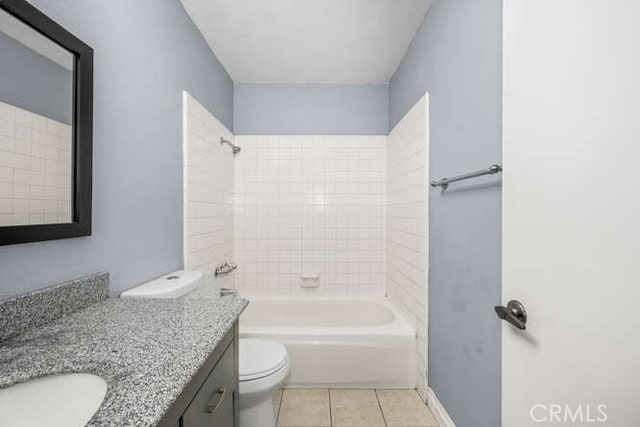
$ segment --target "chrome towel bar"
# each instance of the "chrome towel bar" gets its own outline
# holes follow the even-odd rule
[[[502,172],[502,166],[495,164],[485,169],[451,178],[444,178],[437,180],[431,181],[431,187],[440,187],[444,189],[448,188],[449,184],[455,182],[474,178],[486,175],[491,175],[496,174]]]

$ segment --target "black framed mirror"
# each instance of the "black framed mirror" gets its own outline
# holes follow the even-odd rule
[[[92,183],[93,89],[93,49],[24,0],[0,0],[0,245],[5,245],[91,235]]]

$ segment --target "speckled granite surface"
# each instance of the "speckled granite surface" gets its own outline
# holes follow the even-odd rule
[[[108,383],[108,391],[101,407],[88,425],[93,426],[150,426],[156,424],[231,327],[248,303],[242,298],[229,296],[217,299],[139,300],[110,299],[20,335],[0,344],[0,388],[36,377],[60,373],[85,372],[102,376]]]
[[[106,300],[109,296],[109,273],[99,273],[70,281],[48,288],[0,300],[0,342],[31,329],[48,323],[62,317],[76,312],[96,303]]]

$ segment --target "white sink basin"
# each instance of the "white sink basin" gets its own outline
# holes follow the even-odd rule
[[[82,373],[49,376],[17,384],[0,390],[0,425],[16,427],[67,427],[84,426],[99,408],[106,394],[107,384],[105,380],[95,375]]]

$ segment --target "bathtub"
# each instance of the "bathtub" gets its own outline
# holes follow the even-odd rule
[[[240,318],[240,335],[271,338],[284,344],[288,351],[292,370],[284,386],[295,388],[405,388],[412,389],[416,387],[415,333],[409,325],[385,299],[339,298],[277,298],[244,296],[251,302]]]

